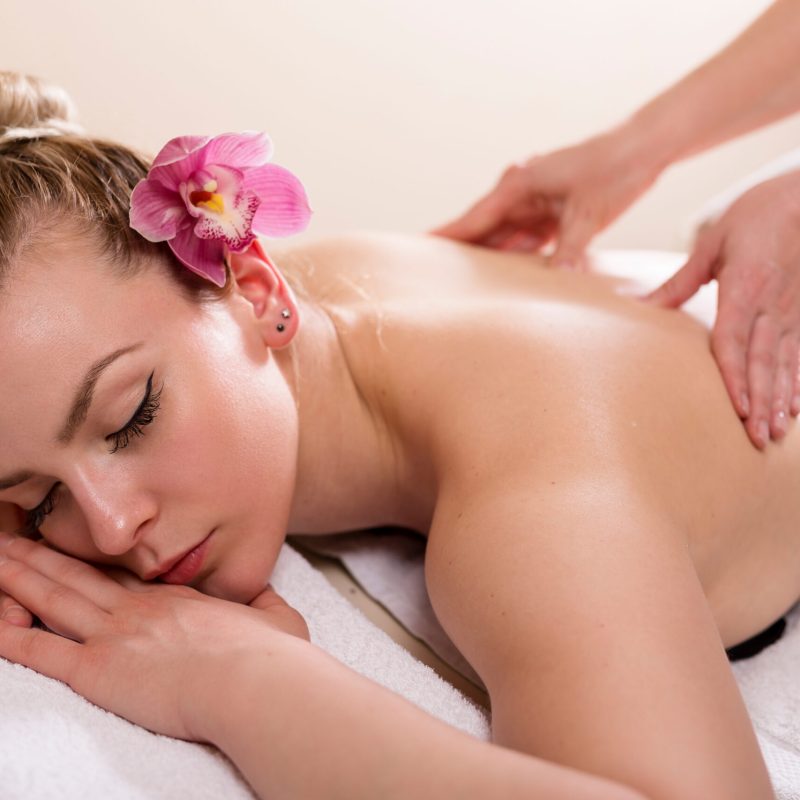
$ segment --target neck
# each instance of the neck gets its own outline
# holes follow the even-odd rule
[[[276,357],[295,398],[299,420],[299,435],[295,486],[287,533],[330,533],[390,525],[405,527],[427,532],[429,502],[412,479],[407,446],[366,387],[360,386],[354,376],[331,315],[318,306],[305,302],[300,307],[301,325],[290,348],[276,352]]]

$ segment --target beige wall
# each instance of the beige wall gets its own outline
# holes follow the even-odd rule
[[[275,161],[295,170],[307,186],[315,213],[311,231],[322,234],[356,226],[416,232],[444,221],[477,197],[510,161],[579,139],[615,121],[717,49],[767,6],[766,0],[673,0],[667,4],[637,0],[294,0],[232,0],[212,3],[205,0],[95,0],[2,0],[0,7],[0,66],[36,73],[65,85],[76,101],[87,129],[155,150],[167,139],[178,134],[264,128],[276,143]],[[651,192],[597,241],[606,246],[680,248],[683,222],[705,199],[759,163],[800,144],[800,119],[795,118],[672,169]]]

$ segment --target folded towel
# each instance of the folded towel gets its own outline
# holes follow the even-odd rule
[[[0,799],[7,800],[85,800],[91,798],[138,800],[189,798],[196,800],[253,800],[254,795],[232,763],[215,748],[154,734],[86,701],[64,684],[0,658]],[[313,641],[348,666],[405,697],[433,715],[481,739],[489,739],[489,725],[486,713],[414,658],[369,621],[331,586],[325,577],[288,545],[284,545],[271,581],[278,592],[307,618]]]

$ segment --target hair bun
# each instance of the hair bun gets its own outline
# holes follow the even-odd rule
[[[29,139],[68,134],[81,135],[85,132],[77,122],[77,113],[75,105],[67,93],[59,87],[35,77],[11,71],[0,71],[0,143],[20,139]]]

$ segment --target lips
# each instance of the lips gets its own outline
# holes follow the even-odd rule
[[[210,541],[213,531],[197,545],[171,562],[166,562],[166,569],[162,567],[145,579],[150,580],[156,577],[162,582],[172,584],[185,584],[191,581],[199,572],[203,565],[208,550],[210,546]]]

